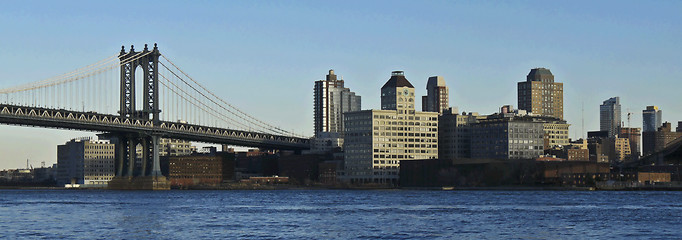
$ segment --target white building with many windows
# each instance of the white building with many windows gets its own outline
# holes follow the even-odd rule
[[[57,147],[58,165],[57,182],[61,185],[72,183],[81,184],[91,187],[106,187],[109,181],[114,177],[115,173],[114,161],[115,151],[114,145],[105,140],[96,140],[89,138],[77,138]]]
[[[367,110],[344,113],[345,128],[344,153],[345,161],[343,179],[355,183],[374,183],[397,184],[400,161],[427,159],[436,159],[438,155],[438,112],[415,112],[414,107],[414,88],[404,76],[403,71],[395,71],[389,80],[382,88],[382,110]]]

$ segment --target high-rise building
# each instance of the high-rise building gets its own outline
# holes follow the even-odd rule
[[[619,97],[612,97],[605,101],[600,106],[600,131],[608,131],[608,137],[614,137],[619,133],[619,129],[621,125],[621,107]]]
[[[381,110],[397,110],[400,114],[404,114],[408,113],[413,114],[415,111],[414,103],[415,94],[413,85],[405,78],[403,71],[393,71],[391,77],[381,88]]]
[[[58,170],[57,175],[57,183],[60,185],[68,184],[72,182],[85,185],[105,187],[115,174],[115,151],[114,144],[110,144],[109,141],[98,141],[87,138],[78,138],[57,146],[57,166]]]
[[[334,70],[329,70],[329,74],[327,75],[325,80],[316,81],[314,87],[314,129],[316,136],[321,132],[334,132],[339,133],[342,137],[343,127],[343,113],[353,111],[359,111],[361,108],[361,97],[350,91],[350,89],[344,87],[344,80],[340,79],[335,75]]]
[[[427,92],[427,95],[422,97],[422,111],[427,112],[437,112],[442,114],[444,110],[449,108],[448,98],[449,91],[442,76],[433,76],[428,79],[426,88]]]
[[[524,110],[536,115],[548,116],[560,119],[563,119],[563,83],[555,82],[554,80],[554,76],[549,69],[543,68],[534,68],[528,73],[526,82],[518,82],[518,101],[519,109]]]
[[[414,105],[414,88],[401,71],[394,71],[391,77],[381,89],[381,96],[382,110],[366,110],[354,112],[348,112],[344,114],[345,127],[344,152],[344,180],[356,183],[372,183],[397,184],[400,162],[409,160],[428,159],[434,159],[438,157],[438,113],[432,112],[416,112]]]
[[[642,111],[643,124],[642,131],[645,132],[655,132],[661,126],[662,122],[662,110],[661,110],[656,106],[647,106],[645,110]]]

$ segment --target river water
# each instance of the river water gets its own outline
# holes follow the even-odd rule
[[[423,191],[401,190],[287,190],[261,191],[158,191],[34,190],[0,190],[0,238],[89,239],[501,239],[530,239],[645,238],[682,239],[682,192],[599,192],[577,191]]]

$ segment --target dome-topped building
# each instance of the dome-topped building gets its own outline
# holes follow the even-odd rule
[[[530,73],[527,76],[527,81],[539,81],[543,82],[552,83],[554,82],[554,76],[549,69],[545,68],[533,68],[535,69],[531,69]]]

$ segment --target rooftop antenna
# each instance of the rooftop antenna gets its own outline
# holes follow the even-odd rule
[[[581,113],[581,127],[582,139],[585,139],[584,122],[584,101],[582,102]]]

